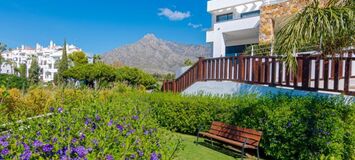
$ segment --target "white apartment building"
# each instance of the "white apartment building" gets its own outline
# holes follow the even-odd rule
[[[233,56],[243,52],[246,46],[259,43],[259,31],[261,15],[261,7],[268,5],[274,5],[280,3],[288,1],[286,0],[209,0],[207,6],[207,10],[212,16],[212,26],[211,30],[207,31],[206,36],[206,41],[213,44],[213,57]]]
[[[63,46],[58,46],[51,40],[48,47],[44,47],[38,44],[37,43],[35,48],[28,47],[23,45],[19,48],[3,52],[1,55],[5,60],[1,65],[1,69],[0,73],[5,74],[14,74],[15,68],[20,66],[20,64],[26,64],[27,72],[28,77],[28,71],[31,65],[32,57],[37,57],[40,68],[40,74],[41,72],[40,79],[44,82],[49,82],[53,80],[54,76],[57,72],[57,68],[56,68],[55,64],[61,59],[63,51]],[[76,51],[81,51],[81,49],[73,45],[67,43],[67,53],[70,54]]]

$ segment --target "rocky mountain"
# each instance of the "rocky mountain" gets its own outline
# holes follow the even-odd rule
[[[163,40],[158,38],[152,34],[147,34],[141,39],[137,42],[133,44],[124,46],[113,50],[102,55],[103,62],[110,64],[117,63],[122,63],[125,65],[139,68],[151,73],[161,73],[159,74],[173,73],[179,68],[183,66],[183,64],[186,59],[190,59],[193,61],[197,61],[198,57],[202,56],[206,57],[210,57],[212,54],[212,49],[207,45],[195,45],[179,44],[174,42],[168,41]]]

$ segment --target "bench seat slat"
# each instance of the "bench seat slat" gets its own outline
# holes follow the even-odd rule
[[[238,146],[240,147],[243,146],[243,143],[238,141],[235,141],[222,137],[209,133],[205,132],[200,132],[199,134],[204,137],[212,138],[212,139],[222,142],[227,143],[231,145]],[[251,145],[247,144],[246,143],[245,148],[254,149],[256,149],[256,146]]]
[[[212,123],[212,124],[209,131],[208,132],[207,131],[208,135],[204,131],[204,136],[209,136],[210,138],[214,138],[210,136],[213,135],[215,140],[215,137],[218,137],[229,140],[229,141],[233,141],[237,144],[243,144],[245,140],[247,145],[254,146],[252,147],[257,148],[260,142],[261,138],[262,132],[257,131],[252,129],[243,128],[226,124],[222,122],[218,122],[216,121]]]

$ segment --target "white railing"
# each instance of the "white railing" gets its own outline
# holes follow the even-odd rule
[[[271,5],[280,3],[288,1],[289,0],[263,0],[264,5]]]

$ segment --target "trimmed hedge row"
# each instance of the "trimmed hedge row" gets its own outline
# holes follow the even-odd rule
[[[327,159],[331,158],[340,159],[355,159],[355,105],[345,105],[342,98],[303,97],[292,97],[285,95],[257,97],[252,95],[246,96],[219,98],[215,97],[183,96],[171,94],[167,94],[155,93],[156,94],[144,95],[138,99],[148,101],[152,107],[156,118],[163,127],[180,132],[190,134],[195,134],[199,126],[206,126],[203,128],[207,130],[212,121],[222,121],[231,124],[263,131],[261,146],[267,156],[269,156],[273,159]]]

